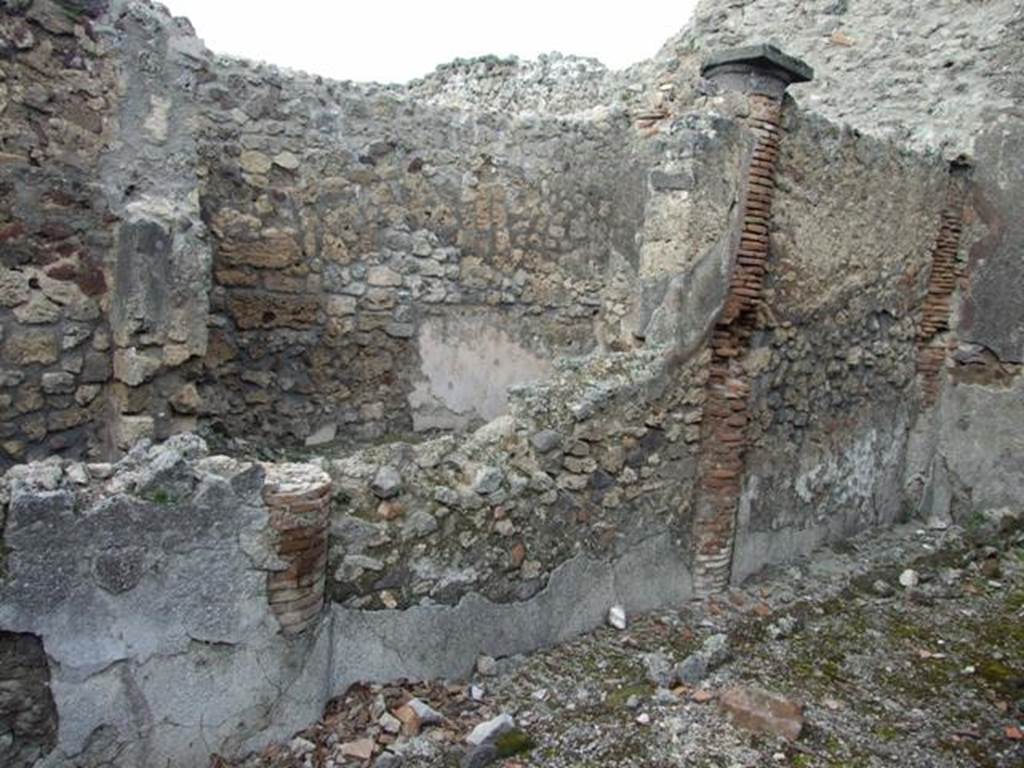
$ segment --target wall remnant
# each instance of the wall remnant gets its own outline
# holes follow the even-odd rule
[[[39,638],[30,634],[20,634],[0,631],[0,761],[7,766],[33,765],[51,753],[56,744],[58,717],[50,687],[50,671],[43,646]]]

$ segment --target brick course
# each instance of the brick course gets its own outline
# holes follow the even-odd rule
[[[941,387],[941,372],[946,363],[949,340],[946,335],[949,330],[953,296],[962,275],[957,259],[963,225],[963,213],[966,184],[963,174],[954,166],[947,191],[945,207],[941,213],[939,232],[932,252],[931,267],[926,294],[923,302],[917,336],[918,355],[917,368],[923,404],[928,407],[937,400]]]

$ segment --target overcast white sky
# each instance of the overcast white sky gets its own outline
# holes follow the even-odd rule
[[[445,61],[491,53],[533,58],[540,53],[554,51],[598,58],[611,68],[621,68],[654,55],[663,43],[686,23],[696,0],[632,0],[606,4],[593,0],[513,0],[497,3],[480,0],[422,0],[418,2],[378,0],[161,0],[174,14],[188,17],[207,46],[219,53],[232,54],[339,79],[401,81],[425,75]]]

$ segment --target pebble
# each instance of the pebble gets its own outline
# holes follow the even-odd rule
[[[413,710],[423,725],[436,725],[442,723],[444,719],[442,715],[420,699],[414,698],[408,702],[408,706]]]
[[[473,490],[480,495],[490,495],[497,491],[501,486],[504,476],[500,468],[490,465],[481,467],[476,473],[473,482]]]
[[[723,693],[719,701],[722,708],[729,716],[734,725],[749,731],[773,734],[794,742],[798,738],[803,728],[804,722],[802,706],[777,694],[755,688],[738,686]]]
[[[882,579],[877,579],[872,585],[872,591],[877,595],[881,597],[891,597],[895,592],[894,588],[889,583]]]
[[[641,725],[649,725],[651,721],[650,715],[646,713],[641,713],[636,717],[636,722]]]
[[[492,741],[500,734],[515,728],[515,724],[513,718],[508,713],[504,713],[492,719],[478,723],[466,738],[466,742],[471,745],[477,746],[486,742]]]
[[[491,677],[497,675],[497,662],[493,657],[486,655],[482,655],[478,657],[476,664],[476,670],[479,675],[487,677]]]
[[[375,743],[372,739],[367,738],[363,738],[341,744],[339,750],[342,755],[348,757],[352,757],[361,760],[369,760],[373,755]]]
[[[396,468],[388,465],[384,465],[380,467],[375,475],[371,484],[371,490],[377,497],[384,500],[392,498],[396,496],[400,493],[402,486],[402,479],[400,474]]]
[[[621,631],[627,629],[627,622],[625,610],[622,605],[613,605],[609,610],[607,620],[610,626]]]
[[[911,588],[915,587],[919,584],[920,580],[918,572],[912,569],[906,569],[899,575],[899,581],[900,585],[906,588]]]
[[[393,734],[397,734],[401,729],[402,724],[400,720],[391,714],[386,712],[379,717],[378,723],[386,733]]]
[[[793,616],[787,615],[781,617],[769,625],[767,629],[768,635],[775,640],[787,638],[794,634],[798,628],[798,621]]]
[[[664,688],[672,684],[674,677],[672,660],[665,654],[656,652],[654,653],[643,654],[642,659],[645,667],[647,679],[655,685]]]
[[[292,753],[296,755],[301,755],[311,753],[315,748],[315,744],[307,739],[300,737],[294,737],[289,745],[289,748]]]
[[[718,633],[708,637],[704,642],[699,650],[691,654],[675,667],[675,675],[679,682],[690,685],[700,682],[712,671],[726,662],[731,658],[731,651],[727,635]]]

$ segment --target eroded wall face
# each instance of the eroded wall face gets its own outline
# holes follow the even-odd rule
[[[41,641],[37,636],[0,631],[0,758],[5,766],[13,768],[28,768],[52,751],[56,743],[57,713],[50,687],[50,670]]]
[[[633,272],[637,261],[635,236],[643,213],[646,180],[641,167],[628,163],[630,127],[622,114],[605,120],[517,119],[497,113],[467,114],[400,99],[385,89],[377,93],[234,65],[216,68],[201,90],[205,120],[200,151],[204,162],[203,210],[215,242],[210,345],[200,389],[202,417],[233,434],[302,443],[376,439],[383,435],[476,425],[506,410],[506,387],[544,374],[553,358],[594,350],[600,324],[627,311],[622,298],[607,288],[615,271]],[[484,338],[497,340],[509,359],[498,362],[479,345]]]
[[[117,94],[117,62],[100,44],[92,26],[103,4],[75,15],[55,2],[6,6],[0,13],[0,38],[2,42],[0,93],[0,399],[0,466],[63,451],[83,456],[96,438],[96,423],[105,406],[104,390],[111,377],[110,334],[102,309],[109,296],[108,260],[116,235],[99,179],[101,156],[113,134]]]

